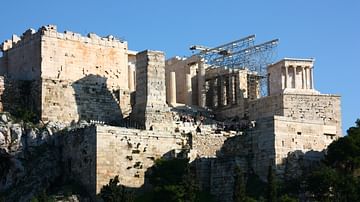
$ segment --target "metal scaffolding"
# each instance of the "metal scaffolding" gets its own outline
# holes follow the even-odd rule
[[[198,50],[199,52],[193,55],[203,58],[210,68],[224,68],[243,69],[247,69],[254,73],[257,73],[260,79],[260,88],[262,96],[266,95],[267,89],[267,66],[272,63],[275,57],[275,48],[277,47],[279,40],[275,39],[267,42],[256,45],[255,42],[255,35],[251,35],[244,38],[227,43],[214,48],[210,48],[203,46],[195,45],[190,47],[190,50]]]

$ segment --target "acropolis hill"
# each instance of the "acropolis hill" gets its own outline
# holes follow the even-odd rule
[[[93,33],[83,36],[77,33],[67,31],[60,33],[55,25],[47,25],[37,30],[29,29],[20,36],[13,35],[11,39],[3,41],[0,48],[4,55],[0,58],[0,111],[14,113],[20,109],[30,111],[35,114],[38,121],[45,123],[60,123],[67,126],[83,121],[90,123],[83,127],[77,128],[60,137],[54,144],[61,149],[60,161],[68,177],[77,181],[86,187],[87,191],[93,196],[117,174],[122,184],[128,187],[143,187],[147,182],[145,172],[154,164],[154,160],[163,157],[172,158],[184,153],[196,167],[196,179],[202,189],[207,189],[221,201],[232,201],[234,168],[239,165],[243,170],[250,170],[265,180],[268,172],[269,165],[275,166],[278,176],[295,175],[300,165],[286,159],[301,157],[305,161],[316,161],[322,158],[321,152],[333,141],[341,136],[341,121],[340,96],[319,93],[315,88],[314,59],[286,58],[259,68],[252,68],[251,63],[237,63],[230,59],[229,55],[240,57],[227,46],[217,49],[201,49],[199,53],[186,58],[176,57],[165,60],[164,52],[147,50],[139,52],[128,50],[128,43],[112,36],[100,37]],[[10,129],[0,135],[0,147],[10,154],[15,154],[10,145],[10,139],[14,139]],[[273,44],[277,41],[256,46],[250,45],[237,53],[247,54]],[[37,139],[23,132],[16,140],[18,144],[16,150],[24,150],[29,144],[20,144],[25,139]],[[0,190],[11,187],[7,177],[0,183]],[[208,58],[206,54],[214,54],[224,62],[218,63]],[[249,37],[232,43],[252,42],[255,38]]]

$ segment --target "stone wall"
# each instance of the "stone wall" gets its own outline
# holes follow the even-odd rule
[[[235,180],[235,171],[236,167],[240,167],[243,172],[247,171],[247,166],[246,158],[241,157],[237,156],[228,157],[218,158],[211,161],[210,172],[211,173],[210,180],[210,192],[216,199],[216,201],[227,202],[233,202],[233,192]]]
[[[2,57],[2,53],[0,51],[0,75],[4,75],[7,71],[7,67],[6,69],[7,66],[6,61],[4,57]]]
[[[9,79],[20,80],[38,80],[40,76],[41,58],[41,35],[39,32],[35,32],[35,30],[30,29],[24,32],[21,39],[14,34],[11,40],[7,40],[2,44],[3,56],[3,60],[6,61],[6,65],[2,66],[2,70],[0,72],[3,72]]]
[[[62,153],[62,162],[65,174],[65,176],[73,179],[82,184],[90,194],[91,193],[95,195],[97,189],[96,185],[97,175],[96,169],[97,164],[96,153],[97,151],[96,146],[97,142],[96,135],[96,126],[92,126],[84,128],[75,130],[68,132],[61,137]]]
[[[147,50],[137,54],[136,57],[137,70],[136,75],[136,103],[134,107],[133,114],[133,119],[137,121],[147,129],[157,129],[161,128],[163,129],[168,126],[165,124],[170,124],[172,117],[166,102],[165,70],[165,57],[163,53],[158,51],[151,51]]]
[[[209,134],[205,135],[194,134],[192,137],[191,153],[195,153],[197,157],[204,158],[209,158],[216,157],[218,152],[220,151],[225,141],[228,137],[221,134]]]
[[[131,188],[144,188],[148,183],[145,175],[153,165],[156,159],[162,158],[175,157],[182,149],[186,143],[186,139],[178,135],[173,134],[117,127],[93,125],[80,129],[74,130],[64,135],[62,144],[63,146],[63,163],[66,174],[83,184],[90,193],[94,195],[99,192],[103,185],[108,184],[110,179],[119,174],[120,183],[125,186]]]
[[[255,120],[266,117],[270,117],[276,115],[283,115],[283,109],[284,105],[283,100],[283,96],[281,95],[273,95],[275,96],[270,96],[262,97],[262,98],[250,101],[245,104],[245,109],[246,113],[250,120]]]
[[[14,113],[22,111],[25,112],[24,110],[33,112],[37,117],[40,117],[41,111],[41,107],[40,98],[41,94],[40,90],[41,82],[38,80],[14,80],[6,78],[7,77],[0,76],[0,104],[1,106],[0,110],[9,112]]]
[[[277,166],[278,171],[279,175],[285,171],[285,161],[289,154],[298,151],[305,153],[311,151],[316,151],[320,152],[327,148],[328,145],[333,141],[338,138],[336,135],[336,125],[325,125],[320,121],[313,120],[303,121],[299,122],[294,120],[290,117],[283,117],[275,116],[274,119],[275,141],[275,151],[276,155],[275,162]]]
[[[96,75],[107,78],[107,86],[120,88],[124,90],[128,88],[128,68],[127,43],[118,40],[111,36],[105,37],[100,37],[95,34],[89,34],[88,37],[81,36],[80,34],[67,31],[64,33],[58,33],[55,26],[54,30],[49,27],[42,28],[41,47],[41,55],[42,59],[41,64],[41,78],[47,78],[76,81],[90,75]]]
[[[59,121],[69,123],[72,121],[85,120],[93,120],[102,121],[109,124],[113,124],[117,125],[122,120],[123,112],[131,108],[130,103],[125,103],[121,104],[115,94],[116,93],[121,93],[121,91],[111,91],[107,86],[106,78],[93,75],[90,75],[75,82],[67,80],[43,79],[42,84],[42,115],[41,119],[44,121]],[[119,97],[126,101],[130,101],[129,95],[123,94]]]
[[[283,97],[284,111],[282,115],[286,117],[291,117],[292,120],[307,121],[320,121],[324,125],[332,125],[336,126],[336,136],[342,136],[341,123],[341,115],[340,96],[323,94],[319,95],[290,94],[284,94]]]
[[[8,107],[16,108],[19,100],[30,96],[32,101],[22,105],[29,110],[37,109],[38,117],[46,121],[59,121],[68,123],[82,119],[103,121],[107,123],[118,123],[123,116],[128,116],[131,112],[128,76],[128,52],[127,43],[119,40],[112,36],[100,37],[95,34],[90,34],[86,37],[79,34],[67,31],[59,34],[55,25],[48,25],[40,28],[37,32],[32,29],[27,30],[20,38],[13,34],[12,40],[6,40],[0,47],[3,52],[3,56],[0,61],[0,73],[7,78],[4,83],[5,90],[2,97],[6,97],[6,92],[13,92],[12,105]],[[32,84],[29,88],[34,89],[30,91],[21,91],[24,80],[35,81],[36,85]],[[6,102],[7,97],[1,99]]]
[[[181,150],[186,143],[186,140],[180,136],[167,133],[121,128],[117,127],[97,126],[96,129],[97,148],[96,153],[96,164],[97,174],[96,189],[98,193],[102,186],[108,183],[110,179],[119,174],[121,184],[130,187],[138,188],[147,183],[145,176],[145,174],[148,170],[154,164],[154,160],[164,157],[177,155],[175,154]]]

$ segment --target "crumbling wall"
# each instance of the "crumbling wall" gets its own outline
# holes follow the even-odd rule
[[[127,108],[121,108],[121,104],[117,99],[115,95],[106,85],[106,78],[99,77],[94,75],[91,75],[74,82],[75,81],[52,79],[42,79],[42,115],[41,119],[45,121],[59,121],[69,123],[72,121],[85,120],[93,120],[102,121],[109,124],[119,124],[123,117],[122,110]],[[130,107],[130,103],[127,103],[127,105],[123,104],[122,106]],[[128,96],[125,100],[130,100]]]
[[[316,151],[320,152],[327,148],[328,145],[337,138],[336,133],[336,125],[325,125],[320,121],[312,120],[300,121],[295,121],[290,117],[284,117],[274,116],[275,143],[275,149],[276,157],[275,161],[278,169],[278,173],[282,174],[285,170],[286,159],[288,155],[296,151],[301,151],[304,153],[311,151]]]
[[[21,111],[25,112],[26,111],[30,111],[34,113],[38,117],[40,117],[41,109],[40,97],[41,93],[40,89],[41,83],[39,80],[16,80],[5,78],[7,77],[0,76],[0,93],[1,111],[6,111],[12,113],[16,113]]]
[[[243,172],[247,172],[247,165],[246,158],[241,157],[237,156],[225,157],[215,159],[211,161],[211,166],[210,170],[211,174],[210,187],[210,192],[216,199],[216,201],[229,202],[233,202],[233,195],[235,179],[236,175],[235,171],[236,167],[240,167]]]
[[[287,117],[291,117],[292,120],[307,121],[321,121],[323,125],[332,125],[336,126],[336,135],[341,137],[341,117],[340,96],[323,94],[317,95],[291,94],[283,94],[283,101],[284,109],[283,116]]]
[[[97,142],[96,135],[96,126],[89,126],[89,127],[77,129],[66,133],[61,136],[60,140],[62,140],[61,144],[62,152],[62,162],[64,170],[64,177],[68,177],[73,179],[82,184],[90,194],[94,197],[96,192],[96,181],[97,177],[96,168],[97,164],[96,153],[97,152],[96,147]]]
[[[192,144],[191,153],[196,153],[197,158],[204,158],[215,157],[222,147],[225,141],[228,137],[221,134],[213,134],[203,135],[196,134],[192,135]]]
[[[6,64],[4,73],[6,73],[7,78],[17,80],[38,80],[40,76],[41,56],[41,40],[40,33],[34,31],[36,30],[29,29],[22,35],[21,39],[14,34],[11,40],[7,40],[2,44],[3,56],[4,60],[6,60]]]
[[[131,112],[130,101],[130,93],[128,87],[128,54],[127,43],[119,40],[112,36],[104,37],[100,37],[95,34],[90,34],[86,37],[79,34],[67,31],[64,33],[58,33],[55,25],[48,25],[40,28],[37,32],[31,29],[26,31],[21,38],[14,35],[11,40],[6,40],[0,47],[4,54],[1,60],[0,72],[7,78],[4,83],[5,88],[4,92],[14,92],[14,96],[22,98],[29,96],[38,100],[35,101],[36,106],[29,105],[38,111],[39,117],[46,121],[56,121],[69,122],[80,119],[90,119],[104,121],[108,123],[119,122],[125,113],[126,117]],[[18,80],[21,84],[25,80],[38,82],[36,91],[30,91],[17,96],[18,91],[13,90],[14,80]],[[88,101],[81,97],[82,96],[86,97]],[[100,80],[99,82],[93,80]]]
[[[276,115],[283,115],[283,99],[282,95],[274,95],[276,96],[271,96],[263,97],[259,99],[253,100],[246,103],[245,110],[247,110],[247,114],[250,120],[254,120],[266,117],[270,117]]]
[[[86,37],[80,35],[80,34],[67,31],[64,33],[58,33],[55,26],[54,30],[49,27],[42,28],[41,47],[41,55],[42,59],[41,64],[42,69],[41,76],[43,78],[47,78],[76,81],[90,75],[96,75],[107,78],[107,86],[111,87],[116,86],[124,90],[128,88],[128,66],[127,43],[118,40],[111,36],[104,38],[91,33]]]
[[[7,59],[3,56],[4,57],[0,57],[0,71],[0,75],[3,76],[7,71],[7,65],[5,60]],[[2,53],[0,51],[0,56],[1,56]]]
[[[273,117],[268,118],[264,118],[259,121],[254,128],[250,129],[243,135],[238,135],[228,138],[224,143],[216,158],[211,160],[210,173],[210,192],[215,196],[218,201],[232,201],[233,191],[235,179],[235,169],[238,165],[245,173],[253,173],[259,176],[262,180],[266,180],[267,173],[269,165],[275,166],[275,138],[273,126],[274,122]]]
[[[163,53],[158,51],[153,51],[148,50],[140,52],[136,56],[137,71],[136,74],[136,104],[135,104],[132,116],[134,120],[139,122],[139,124],[143,126],[147,129],[157,129],[161,128],[164,129],[170,125],[171,125],[172,116],[166,103],[165,69],[165,57]]]
[[[96,191],[99,192],[102,186],[108,183],[110,179],[119,174],[120,183],[128,187],[134,187],[138,188],[146,184],[145,174],[154,163],[154,160],[164,157],[177,155],[175,154],[181,150],[186,143],[186,139],[176,135],[167,133],[115,127],[103,126],[96,126],[96,136],[96,152]]]

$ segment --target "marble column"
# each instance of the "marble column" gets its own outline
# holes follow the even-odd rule
[[[293,88],[296,89],[297,88],[296,83],[297,85],[296,78],[296,66],[293,66]]]
[[[305,85],[306,80],[305,73],[305,67],[303,66],[301,67],[302,71],[302,89],[306,89],[306,83]]]
[[[190,74],[186,74],[185,82],[186,98],[185,97],[186,101],[187,106],[188,105],[192,105],[192,79]]]
[[[169,103],[172,107],[173,106],[176,104],[176,77],[175,72],[170,72],[170,80],[169,84],[170,82],[169,91]]]
[[[206,104],[206,98],[205,81],[205,69],[203,61],[200,61],[199,63],[197,76],[198,86],[198,103],[199,107],[203,107],[204,108]]]
[[[314,89],[314,80],[313,77],[314,79],[313,74],[313,67],[310,67],[310,80],[311,84],[310,89]]]
[[[224,86],[223,79],[220,75],[218,78],[218,83],[217,81],[218,87],[218,107],[220,107],[224,106],[224,104],[223,100],[225,96],[224,95],[225,91],[224,93]]]
[[[310,70],[309,72],[310,68],[308,67],[305,68],[306,78],[306,89],[310,89]]]
[[[213,107],[214,109],[218,107],[219,105],[218,95],[219,93],[219,80],[218,78],[214,78],[213,81],[214,81],[213,96]]]
[[[208,81],[209,84],[208,95],[206,99],[208,104],[207,103],[207,107],[213,109],[214,107],[214,96],[216,91],[214,91],[215,87],[215,81],[216,80],[212,79]]]
[[[239,105],[240,103],[241,105],[242,97],[243,99],[241,90],[240,85],[240,72],[237,72],[235,75],[235,103]]]
[[[129,64],[128,69],[128,83],[129,91],[131,92],[135,91],[135,72],[131,66]]]
[[[287,82],[289,82],[288,71],[288,66],[285,66],[285,88],[288,88],[289,87],[289,83]]]

